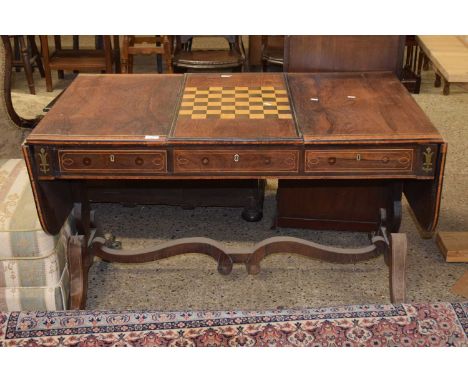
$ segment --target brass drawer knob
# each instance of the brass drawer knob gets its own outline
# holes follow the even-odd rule
[[[86,166],[92,165],[91,164],[91,159],[87,157],[86,156],[83,160],[83,164]]]
[[[137,165],[141,166],[143,163],[144,162],[142,158],[141,157],[137,157],[135,160],[136,165]]]
[[[207,157],[203,157],[205,158],[202,158],[202,163],[203,165],[207,165],[209,163],[209,159]]]
[[[336,157],[330,157],[328,158],[328,162],[331,166],[332,165],[336,163]]]

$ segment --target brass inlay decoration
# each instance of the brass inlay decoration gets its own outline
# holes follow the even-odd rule
[[[185,87],[179,111],[179,117],[194,119],[292,119],[292,115],[288,97],[286,90],[272,86],[259,86],[255,87],[239,86],[233,87]]]
[[[430,147],[427,147],[425,151],[423,152],[424,160],[422,168],[424,172],[431,172],[433,169],[432,158],[434,154],[434,153]]]
[[[44,148],[41,148],[39,153],[38,154],[40,160],[39,167],[40,171],[44,174],[47,174],[50,170],[50,166],[48,162],[48,154]]]

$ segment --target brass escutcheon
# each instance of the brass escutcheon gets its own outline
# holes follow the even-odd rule
[[[431,148],[432,147],[427,147],[425,151],[423,152],[424,160],[422,168],[424,172],[429,172],[433,170],[432,159],[434,153]]]
[[[38,154],[40,161],[39,167],[41,172],[45,174],[46,174],[49,172],[50,166],[48,163],[47,155],[48,155],[44,148],[41,148],[39,154]]]

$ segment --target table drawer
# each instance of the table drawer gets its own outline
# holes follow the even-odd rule
[[[160,150],[145,151],[141,150],[59,150],[59,159],[60,171],[63,173],[114,173],[118,172],[125,173],[163,173],[167,172],[167,168],[166,151]]]
[[[174,173],[198,173],[221,172],[245,173],[268,172],[274,173],[279,172],[292,172],[297,173],[299,166],[299,152],[295,150],[252,150],[247,149],[243,150],[174,150]]]
[[[379,171],[380,172],[393,172],[397,171],[408,172],[412,171],[413,167],[413,149],[365,149],[361,150],[358,149],[354,150],[306,150],[305,157],[305,172],[346,172],[355,173]]]

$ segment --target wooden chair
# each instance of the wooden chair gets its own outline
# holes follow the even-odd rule
[[[173,63],[174,69],[190,70],[216,70],[229,69],[242,71],[245,63],[245,53],[242,41],[241,36],[175,36],[175,46],[173,56]],[[192,50],[193,41],[196,39],[212,38],[213,37],[223,37],[228,43],[227,49],[200,49]]]
[[[11,44],[8,36],[1,36],[0,46],[1,50],[0,65],[0,129],[1,136],[0,143],[0,157],[4,156],[16,158],[21,156],[20,147],[15,145],[16,142],[21,142],[31,128],[35,127],[40,119],[26,119],[19,116],[16,112],[13,107],[11,96],[11,86],[12,68],[13,54]]]
[[[283,67],[284,63],[284,36],[271,36],[263,35],[262,38],[261,54],[262,64],[262,71],[268,71],[268,65],[272,65],[279,66]]]
[[[285,37],[285,62],[284,67],[286,72],[335,72],[378,71],[390,71],[400,77],[403,66],[403,59],[405,36],[355,36],[349,35],[341,36],[337,35],[331,36],[296,36]]]
[[[415,35],[406,36],[405,43],[405,60],[400,79],[403,85],[412,93],[419,94],[420,90],[421,82],[421,78],[420,74],[417,74],[418,70],[418,63],[419,51],[420,49],[417,43]]]
[[[165,61],[167,73],[172,73],[171,41],[168,36],[145,36],[125,35],[123,38],[120,61],[123,74],[124,73],[133,73],[133,57],[136,55],[156,55],[157,61],[158,73],[163,73],[162,63],[158,60],[161,56]]]
[[[52,83],[51,70],[57,70],[59,78],[63,78],[65,69],[76,72],[99,72],[112,73],[112,48],[110,36],[102,36],[102,49],[79,49],[78,40],[74,39],[74,48],[70,49],[62,49],[61,36],[54,36],[55,50],[52,54],[49,51],[48,36],[40,36],[41,40],[43,60],[44,64],[47,91],[52,91]]]
[[[37,67],[43,79],[45,75],[40,53],[36,44],[35,36],[29,35],[27,36],[19,35],[11,36],[7,43],[11,46],[11,42],[13,42],[13,49],[12,66],[16,68],[18,72],[23,67],[25,73],[30,93],[35,95],[35,87],[33,77],[33,73],[34,67]]]

